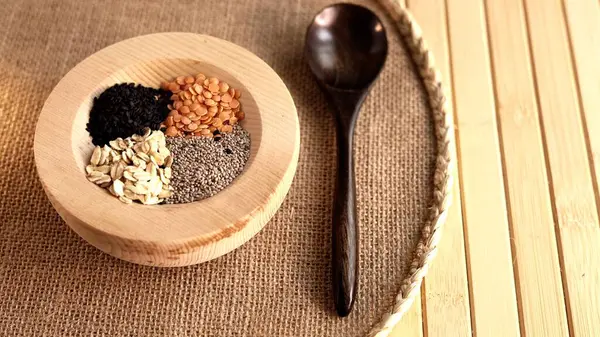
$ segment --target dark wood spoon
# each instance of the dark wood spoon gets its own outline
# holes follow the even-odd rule
[[[336,4],[325,8],[316,15],[307,31],[305,49],[307,61],[318,82],[327,94],[328,98],[336,109],[337,149],[338,158],[336,188],[333,206],[332,225],[332,282],[335,305],[338,315],[346,316],[350,313],[357,294],[358,281],[358,231],[355,213],[355,187],[353,153],[353,140],[354,128],[361,105],[367,95],[372,84],[378,76],[385,62],[388,46],[385,29],[378,17],[370,10],[361,6],[349,4]]]

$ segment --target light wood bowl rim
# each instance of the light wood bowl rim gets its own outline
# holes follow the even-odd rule
[[[68,225],[93,245],[112,255],[136,263],[165,266],[187,265],[207,261],[235,249],[261,230],[279,207],[291,185],[298,161],[300,138],[298,116],[291,96],[282,80],[265,62],[244,48],[214,37],[190,33],[159,33],[136,37],[113,44],[88,57],[72,69],[55,87],[42,109],[36,128],[34,145],[35,161],[40,180],[51,202]],[[75,157],[78,145],[73,143],[73,124],[84,101],[99,92],[99,86],[119,70],[137,63],[150,62],[157,59],[191,59],[226,70],[248,89],[248,93],[256,103],[260,116],[260,140],[260,144],[246,169],[229,187],[210,198],[190,204],[150,206],[124,204],[86,180],[82,167]],[[170,223],[160,222],[166,228],[157,230],[157,223],[170,218]],[[190,219],[195,219],[199,224],[189,224]],[[149,48],[153,44],[162,48]],[[151,223],[153,230],[147,230]]]

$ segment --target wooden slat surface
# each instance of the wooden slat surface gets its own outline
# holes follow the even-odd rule
[[[557,0],[542,0],[533,1],[527,0],[527,5],[531,46],[546,144],[556,222],[559,229],[558,234],[566,296],[566,301],[569,317],[571,333],[577,335],[593,335],[591,328],[600,326],[600,321],[593,322],[589,320],[598,313],[589,312],[595,308],[589,302],[596,293],[597,280],[593,278],[600,268],[598,250],[600,237],[596,205],[586,143],[579,106],[577,89],[573,71],[561,2]]]
[[[525,16],[521,0],[503,0],[505,1],[488,2],[487,11],[489,23],[492,60],[500,129],[503,148],[503,154],[513,240],[519,304],[521,311],[522,334],[526,336],[562,336],[566,331],[566,325],[562,285],[550,198],[544,152],[531,65]]]
[[[531,336],[563,336],[600,337],[600,226],[599,222],[600,136],[600,0],[408,0],[406,5],[420,25],[453,101],[457,141],[458,166],[452,207],[437,257],[424,283],[421,295],[390,336]]]
[[[466,259],[464,251],[464,240],[460,193],[458,179],[454,183],[453,206],[450,210],[444,232],[444,239],[439,248],[438,257],[423,285],[421,300],[424,310],[431,313],[436,313],[423,318],[423,336],[466,336],[470,334],[470,323],[469,304],[466,267]],[[450,70],[447,37],[446,14],[445,4],[443,0],[408,0],[407,4],[422,27],[429,46],[436,58],[436,63],[445,83],[450,83]],[[403,332],[402,322],[399,328],[391,335],[413,336],[413,332]],[[443,266],[452,266],[451,270]],[[449,91],[448,98],[453,98]]]
[[[588,144],[588,155],[592,165],[596,200],[596,206],[598,206],[598,180],[600,176],[600,52],[600,7],[597,0],[573,0],[564,2],[575,68],[577,73],[578,87],[580,92],[581,106],[583,110]],[[600,288],[598,284],[600,280],[600,236],[597,222],[584,230],[575,238],[564,235],[565,239],[569,239],[572,246],[569,248],[577,250],[573,254],[578,256],[579,261],[572,261],[574,270],[567,270],[571,282],[569,286],[576,294],[569,297],[578,296],[576,300],[570,301],[574,331],[579,335],[589,334],[598,335],[600,331]],[[581,240],[579,247],[577,239]]]
[[[500,156],[494,99],[486,33],[485,10],[480,0],[448,0],[448,19],[453,75],[453,83],[458,131],[461,185],[469,278],[473,329],[477,334],[488,335],[496,331],[503,331],[505,336],[518,336],[518,320],[515,291],[502,170]],[[489,312],[495,313],[492,317]]]

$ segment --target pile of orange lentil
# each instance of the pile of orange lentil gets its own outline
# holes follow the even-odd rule
[[[162,127],[166,128],[165,133],[169,137],[184,136],[220,137],[220,133],[227,133],[233,131],[233,125],[244,119],[245,115],[241,108],[240,100],[241,92],[233,88],[229,84],[214,77],[208,77],[201,73],[194,76],[180,76],[169,82],[162,82],[161,89],[170,91],[172,103],[168,105],[170,111]]]

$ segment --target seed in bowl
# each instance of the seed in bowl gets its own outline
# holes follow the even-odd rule
[[[186,203],[200,200],[214,195],[232,183],[235,178],[241,174],[250,156],[250,134],[239,125],[233,125],[231,132],[223,134],[216,130],[214,139],[206,137],[167,137],[166,142],[172,153],[173,158],[171,183],[172,195],[164,200],[166,204]]]
[[[88,180],[106,189],[121,201],[129,204],[136,200],[147,205],[159,204],[172,195],[170,184],[172,173],[173,158],[166,144],[165,135],[160,131],[151,131],[148,127],[142,135],[134,135],[125,139],[119,138],[110,141],[108,145],[95,147],[86,170]]]
[[[129,83],[121,83],[109,87],[98,96],[94,100],[87,125],[87,130],[92,138],[92,144],[103,146],[113,139],[130,137],[134,134],[143,133],[145,128],[156,130],[165,119],[169,112],[170,93],[165,90],[146,87]]]
[[[171,91],[172,104],[167,105],[170,110],[162,125],[166,128],[165,134],[170,137],[187,135],[192,136],[213,137],[215,131],[226,133],[233,131],[232,126],[244,119],[245,115],[241,108],[240,100],[241,92],[229,86],[229,84],[221,81],[215,77],[207,78],[203,73],[195,76],[180,76],[169,82],[162,82],[161,89]]]

